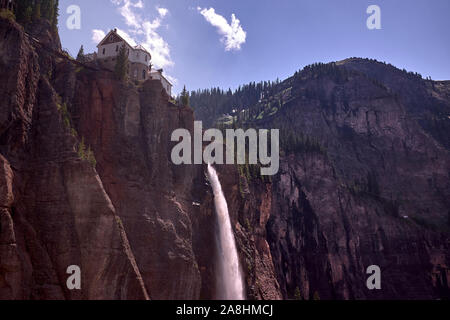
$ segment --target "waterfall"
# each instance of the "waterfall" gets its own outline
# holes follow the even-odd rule
[[[243,279],[234,237],[233,231],[230,220],[227,203],[223,193],[221,185],[217,174],[214,168],[208,163],[208,174],[213,190],[218,226],[217,246],[218,248],[218,259],[217,264],[219,269],[216,275],[217,283],[217,298],[223,300],[244,300],[244,288]]]

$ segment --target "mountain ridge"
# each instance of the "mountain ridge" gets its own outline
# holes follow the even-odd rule
[[[111,73],[81,67],[30,42],[21,25],[0,18],[0,95],[3,99],[0,114],[0,299],[213,299],[218,296],[215,281],[216,263],[214,198],[205,175],[205,165],[176,166],[170,161],[171,135],[174,129],[185,128],[192,134],[195,116],[192,109],[172,104],[158,80],[138,84],[121,82]],[[264,180],[254,167],[248,165],[216,166],[229,210],[245,280],[247,298],[256,300],[299,299],[435,299],[449,297],[450,242],[447,218],[450,214],[449,153],[438,140],[440,131],[426,122],[423,126],[411,115],[416,106],[378,81],[358,72],[330,64],[317,64],[297,73],[286,82],[247,86],[239,98],[246,102],[234,126],[278,128],[282,131],[282,149],[279,174]],[[366,287],[366,268],[377,264],[382,270],[382,290],[372,291]],[[43,23],[34,36],[59,51],[59,41],[49,24]],[[73,291],[66,288],[67,267],[71,265],[80,265],[82,289]],[[212,99],[211,107],[197,119],[212,122],[225,110],[232,110],[236,105],[215,104]],[[425,81],[411,74],[410,82],[417,82],[422,95],[430,90]],[[425,101],[442,98],[446,107],[447,87],[434,88],[438,96]],[[427,103],[426,111],[433,115],[434,109]]]

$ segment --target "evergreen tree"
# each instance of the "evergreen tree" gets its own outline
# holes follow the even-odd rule
[[[313,300],[318,301],[320,300],[320,297],[318,292],[316,291],[315,291],[313,296]]]
[[[22,0],[17,3],[16,12],[17,21],[22,24],[26,25],[32,22],[34,3],[30,0]]]
[[[42,3],[38,2],[33,6],[32,20],[35,21],[39,20],[41,17],[41,4]]]
[[[81,45],[81,46],[77,55],[77,56],[76,60],[80,62],[85,62],[84,49],[83,45]]]
[[[41,3],[41,11],[42,17],[50,21],[54,20],[53,19],[54,11],[54,5],[53,0],[42,0]]]
[[[46,0],[48,1],[47,6],[47,10],[46,17],[50,22],[56,33],[57,29],[59,13],[59,0]]]
[[[185,85],[181,94],[181,104],[184,106],[189,106],[189,94],[187,90],[186,91],[186,87]]]
[[[300,291],[299,287],[296,287],[294,294],[295,300],[302,300],[301,292]]]
[[[24,23],[27,24],[32,22],[33,13],[33,9],[30,5],[29,7],[27,7],[24,13]]]
[[[84,137],[82,137],[82,139],[80,143],[79,142],[78,153],[79,158],[83,159],[85,156],[86,148],[84,140]]]
[[[16,10],[15,14],[19,23],[26,27],[28,27],[32,22],[40,19],[44,19],[48,20],[51,24],[55,32],[56,31],[58,22],[59,10],[59,0],[21,0],[17,1]]]
[[[125,45],[122,45],[119,51],[116,62],[114,72],[118,79],[122,81],[126,81],[128,77],[128,56],[127,51]]]
[[[58,24],[59,12],[59,0],[55,0],[54,3],[54,12],[53,19],[52,23],[55,28],[56,28]]]
[[[86,160],[90,162],[93,167],[95,168],[97,161],[96,161],[94,152],[92,151],[90,146],[89,145],[86,156]]]

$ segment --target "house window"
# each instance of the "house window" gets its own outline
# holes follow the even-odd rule
[[[110,41],[113,41],[114,40],[114,36],[112,34],[110,37]]]
[[[103,48],[103,55],[105,55],[105,52],[106,50],[107,49]]]
[[[146,54],[145,56],[145,61],[147,61],[147,57],[148,58]]]
[[[116,44],[116,52],[118,52],[119,48],[118,44],[117,46]]]
[[[143,75],[142,77],[145,81],[146,77],[146,72],[147,71],[143,70]]]

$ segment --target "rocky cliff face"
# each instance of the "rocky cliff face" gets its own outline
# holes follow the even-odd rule
[[[450,193],[449,175],[450,163],[448,140],[450,115],[449,82],[425,80],[419,76],[373,60],[352,58],[328,66],[320,64],[307,68],[276,86],[271,95],[246,111],[245,127],[280,129],[283,149],[279,173],[268,182],[254,175],[239,171],[232,185],[225,184],[229,204],[237,214],[236,232],[244,264],[248,271],[270,260],[263,272],[249,272],[247,279],[249,296],[255,292],[275,292],[284,299],[423,299],[449,297]],[[382,290],[368,290],[366,269],[372,265],[380,266],[382,273]],[[246,258],[248,239],[255,241],[256,255],[260,254],[268,259],[253,260]],[[223,179],[230,181],[231,173],[224,173]],[[204,119],[213,124],[215,119]],[[266,243],[270,249],[265,253]]]
[[[0,82],[1,109],[0,132],[1,167],[0,174],[0,299],[147,299],[147,293],[122,224],[98,174],[92,166],[78,157],[75,147],[77,142],[65,124],[61,111],[61,101],[47,71],[55,67],[56,61],[46,53],[35,49],[17,24],[1,19],[0,24],[0,51],[2,72]],[[69,291],[66,285],[66,268],[71,265],[79,265],[82,271],[82,290]]]
[[[200,275],[192,246],[193,234],[191,216],[193,215],[192,180],[200,171],[193,168],[173,166],[170,160],[171,147],[170,138],[172,131],[179,128],[193,129],[193,115],[191,110],[179,108],[169,103],[161,85],[158,81],[148,81],[138,88],[123,86],[113,79],[111,73],[99,74],[81,72],[74,88],[73,115],[79,115],[76,125],[79,133],[93,149],[97,160],[97,169],[107,192],[123,223],[142,275],[153,299],[191,299],[199,297],[200,287]]]
[[[51,54],[47,49],[55,46],[34,47],[17,25],[2,20],[2,56],[4,65],[8,71],[2,75],[2,96],[11,97],[11,101],[2,105],[1,137],[2,141],[2,241],[0,294],[2,298],[25,298],[145,299],[194,299],[199,297],[201,281],[192,246],[192,184],[191,180],[201,171],[172,166],[170,162],[170,133],[177,128],[190,128],[194,125],[192,111],[171,105],[158,81],[149,81],[139,87],[121,84],[110,72],[90,71]],[[65,287],[66,269],[70,265],[80,265],[82,272],[82,291],[70,291]],[[96,157],[96,166],[86,160],[88,147]]]
[[[216,296],[214,269],[215,246],[214,241],[215,220],[213,198],[202,166],[174,166],[169,158],[174,144],[169,140],[174,129],[183,128],[193,131],[193,110],[172,105],[159,81],[148,81],[139,85],[121,83],[110,73],[79,66],[48,51],[54,44],[45,47],[37,46],[29,41],[19,26],[3,20],[0,29],[3,33],[2,54],[7,72],[2,75],[2,96],[14,95],[11,101],[2,105],[1,141],[2,161],[2,217],[0,267],[0,297],[5,299],[210,299]],[[256,249],[256,241],[243,231],[239,236],[245,249],[243,258],[256,265],[256,270],[247,270],[250,285],[255,284],[266,272],[271,283],[252,289],[251,298],[280,298],[269,249],[264,237],[259,237],[260,250]],[[230,173],[230,180],[226,182],[233,200],[234,223],[238,221],[238,213],[242,202],[235,184],[239,183],[236,168],[223,168],[225,174]],[[82,291],[69,291],[66,286],[66,267],[77,264],[82,269]],[[260,228],[263,236],[267,214],[261,219]],[[256,209],[267,204],[255,203]],[[255,276],[255,271],[262,273],[260,277]],[[7,60],[16,57],[14,62]]]
[[[294,148],[284,154],[279,174],[273,179],[271,187],[272,205],[267,227],[267,236],[283,298],[294,298],[296,294],[308,299],[318,296],[327,299],[365,299],[436,298],[448,295],[449,252],[449,179],[450,159],[448,149],[434,136],[443,125],[428,127],[427,121],[421,122],[420,114],[431,114],[431,110],[419,111],[407,103],[414,97],[401,98],[402,92],[389,82],[385,85],[366,74],[364,69],[356,71],[355,61],[350,59],[350,66],[345,63],[320,67],[300,73],[283,83],[285,103],[277,113],[256,121],[252,125],[265,128],[278,128],[302,139],[288,139],[285,145],[294,144]],[[382,269],[382,290],[369,291],[366,286],[366,267],[377,264]],[[420,94],[431,89],[432,85],[422,80],[423,89]],[[443,97],[439,91],[427,93],[431,101],[433,96]],[[447,110],[443,107],[438,111],[448,116]],[[442,98],[444,106],[449,102]],[[409,82],[403,79],[406,87]]]
[[[59,40],[43,24],[33,30],[44,47],[31,42],[18,24],[0,19],[0,107],[0,299],[210,299],[215,297],[215,224],[213,196],[202,166],[174,166],[170,160],[171,134],[175,129],[185,128],[193,132],[193,110],[172,105],[159,82],[150,80],[138,85],[118,82],[112,73],[79,66],[51,52],[60,48]],[[232,219],[249,299],[333,298],[342,299],[399,298],[437,298],[448,294],[449,243],[449,154],[443,139],[448,132],[443,121],[436,125],[416,120],[423,114],[398,92],[397,81],[383,83],[382,71],[370,74],[353,60],[340,64],[332,76],[316,71],[291,77],[279,86],[285,104],[279,110],[250,124],[256,127],[279,128],[284,132],[298,133],[314,142],[296,141],[297,148],[283,152],[279,174],[267,180],[248,172],[249,167],[219,166],[218,170]],[[365,269],[374,263],[382,268],[382,291],[367,291]],[[448,106],[448,83],[429,83],[424,91],[431,95],[429,107],[437,100]],[[81,266],[82,290],[67,290],[67,268],[71,265]],[[437,113],[430,107],[426,113],[427,119]]]

